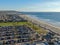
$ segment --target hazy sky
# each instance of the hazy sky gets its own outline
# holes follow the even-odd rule
[[[40,11],[44,12],[49,11],[51,12],[52,11],[56,12],[54,11],[58,12],[59,11],[60,13],[60,0],[0,0],[0,10],[12,10],[25,11],[29,11],[42,12]]]

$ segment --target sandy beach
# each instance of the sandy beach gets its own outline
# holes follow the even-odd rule
[[[41,20],[38,20],[31,17],[27,15],[18,15],[21,17],[33,23],[46,29],[48,30],[46,31],[50,31],[60,35],[60,28],[47,23]]]
[[[60,35],[60,28],[58,27],[56,27],[43,21],[36,19],[33,18],[27,15],[20,15],[20,17],[21,17],[37,25],[47,29],[49,31],[51,31]]]

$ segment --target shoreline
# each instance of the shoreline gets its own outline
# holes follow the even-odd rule
[[[38,20],[31,17],[27,15],[18,15],[21,17],[37,25],[47,29],[49,31],[51,31],[55,33],[60,35],[60,28],[52,25],[41,20]]]
[[[34,15],[26,15],[33,18],[36,20],[36,19],[42,21],[51,25],[57,28],[60,28],[60,26],[58,26],[59,21],[52,20],[50,19],[46,19],[37,17]],[[56,24],[57,24],[57,25],[56,26]]]

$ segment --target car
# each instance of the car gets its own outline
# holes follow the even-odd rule
[[[17,43],[21,43],[21,40],[17,40]]]
[[[17,36],[17,38],[21,38],[21,36]]]
[[[7,39],[11,39],[11,37],[6,37]]]
[[[2,40],[4,40],[3,36],[2,38],[0,38]]]

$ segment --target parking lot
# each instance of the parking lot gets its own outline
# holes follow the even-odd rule
[[[23,25],[24,26],[10,26],[0,27],[0,43],[7,44],[15,43],[28,42],[32,40],[32,36],[33,37],[35,32],[34,31],[33,32],[31,28],[30,30],[30,28]],[[35,38],[35,37],[34,36],[34,38]]]
[[[33,41],[37,39],[37,35],[38,35],[31,26],[28,26],[29,23],[27,22],[28,21],[22,18],[18,16],[20,15],[15,15],[7,14],[5,15],[0,15],[0,45],[6,45],[13,44],[13,45],[18,43],[22,43],[29,42]],[[28,23],[28,24],[27,25],[27,23]]]

